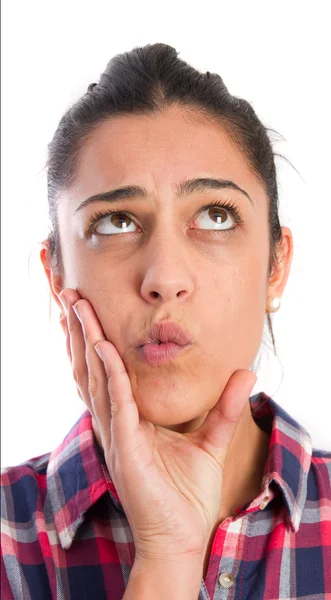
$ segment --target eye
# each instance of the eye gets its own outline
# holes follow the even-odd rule
[[[203,207],[200,211],[198,218],[194,222],[195,226],[197,224],[200,218],[200,224],[199,228],[204,229],[210,229],[210,221],[213,221],[215,227],[211,230],[223,232],[230,232],[237,228],[237,224],[233,227],[226,226],[229,221],[229,214],[233,214],[230,220],[230,226],[234,221],[238,224],[242,223],[239,212],[233,204],[224,202],[216,202],[216,203]]]
[[[97,223],[97,227],[94,227],[92,233],[95,233],[99,235],[112,235],[127,232],[134,232],[131,226],[135,226],[132,220],[129,216],[124,213],[116,212],[99,212],[92,217],[91,224]],[[114,231],[109,231],[109,226],[113,226]]]
[[[198,217],[194,221],[194,228],[209,229],[223,233],[230,233],[239,227],[243,222],[236,206],[230,202],[222,201],[217,201],[213,203],[205,206],[200,209]],[[133,229],[137,227],[129,215],[124,212],[104,211],[98,211],[91,217],[88,232],[91,235],[110,236],[123,233],[133,233],[137,230]],[[230,213],[232,216],[232,224],[233,220],[237,224],[231,228],[226,226]],[[195,227],[200,219],[203,226]],[[108,231],[111,226],[113,227],[113,231]]]

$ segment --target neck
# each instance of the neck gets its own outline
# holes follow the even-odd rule
[[[220,522],[229,516],[235,516],[238,508],[260,493],[264,467],[267,458],[270,440],[269,435],[262,431],[255,422],[252,416],[249,399],[244,408],[240,418],[226,458],[223,476],[222,489],[222,501],[220,509]],[[184,424],[167,426],[167,428],[182,433],[196,430],[204,421],[208,413]]]
[[[224,469],[222,485],[222,499],[219,516],[218,524],[230,516],[236,516],[236,509],[243,505],[260,493],[264,467],[267,458],[270,440],[269,435],[262,431],[255,422],[252,416],[249,399],[244,408],[239,421],[226,458]],[[184,424],[167,426],[166,428],[182,433],[196,430],[204,421],[208,413]]]
[[[258,427],[252,416],[249,400],[247,402],[242,413],[229,448],[225,462],[222,484],[222,498],[217,526],[225,519],[230,516],[236,516],[236,509],[243,505],[260,493],[264,467],[268,453],[270,437]],[[176,425],[167,428],[183,433],[194,430],[201,425],[208,413],[188,423]],[[103,451],[99,430],[94,418],[92,416],[92,425],[99,447]]]
[[[219,514],[207,544],[203,568],[203,578],[205,579],[209,562],[209,558],[216,530],[226,518],[237,516],[236,509],[253,499],[260,493],[265,463],[267,459],[270,437],[257,426],[252,416],[249,401],[248,401],[240,418],[225,461],[222,484],[222,496]]]
[[[222,500],[220,514],[220,522],[229,516],[236,516],[236,509],[251,500],[260,493],[264,468],[267,459],[270,439],[269,435],[262,431],[255,422],[251,413],[250,404],[248,400],[239,421],[226,458],[223,477],[223,485]]]
[[[268,435],[259,428],[252,417],[249,399],[241,415],[226,457],[222,482],[222,496],[219,514],[206,547],[203,569],[203,578],[205,579],[209,562],[209,557],[215,533],[220,524],[227,518],[236,516],[236,509],[253,499],[260,493],[264,468],[267,459],[270,439]],[[169,428],[182,433],[195,430],[204,420],[208,413],[202,417],[178,426],[170,426]],[[92,417],[93,429],[100,448],[102,449],[100,436],[97,425]]]

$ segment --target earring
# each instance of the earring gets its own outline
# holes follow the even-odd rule
[[[272,313],[270,312],[275,312],[279,310],[280,306],[281,303],[280,298],[276,297],[271,298],[270,296],[267,301],[267,312]]]

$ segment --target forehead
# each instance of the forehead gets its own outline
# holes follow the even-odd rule
[[[200,113],[181,107],[170,107],[162,112],[148,115],[121,115],[98,124],[88,139],[84,143],[80,152],[74,185],[70,188],[71,194],[80,198],[103,192],[122,185],[139,184],[153,191],[169,191],[179,181],[196,177],[219,177],[232,180],[250,194],[264,196],[264,190],[239,148],[232,140],[223,127]]]

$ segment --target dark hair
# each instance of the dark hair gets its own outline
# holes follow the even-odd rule
[[[242,152],[256,176],[265,189],[268,199],[269,247],[269,276],[278,262],[278,249],[282,236],[278,212],[278,194],[274,154],[268,134],[268,130],[260,121],[251,105],[246,100],[230,95],[220,75],[208,72],[203,74],[179,58],[174,47],[161,43],[132,48],[131,52],[115,55],[109,62],[98,83],[89,84],[87,92],[62,116],[53,138],[48,147],[47,176],[49,211],[51,230],[47,240],[52,269],[63,275],[57,215],[57,200],[60,193],[74,182],[81,150],[98,123],[118,115],[149,114],[156,113],[171,105],[184,106],[220,123]],[[276,349],[270,314],[267,313],[268,324],[275,354]]]

